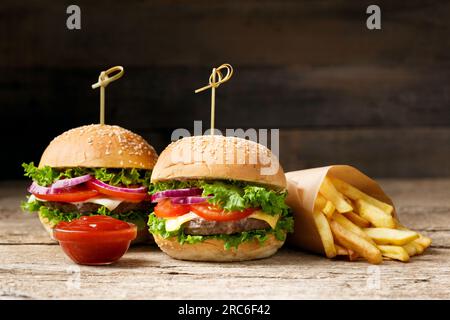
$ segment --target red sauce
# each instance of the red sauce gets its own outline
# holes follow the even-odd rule
[[[131,241],[135,239],[137,235],[137,227],[133,224],[106,216],[96,215],[98,216],[85,216],[70,222],[60,222],[55,228],[53,232],[55,237],[59,242],[64,252],[75,262],[79,264],[94,265],[103,265],[113,263],[122,257],[128,249]]]

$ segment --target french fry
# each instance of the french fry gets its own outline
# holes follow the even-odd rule
[[[333,219],[346,229],[354,233],[363,238],[374,245],[376,245],[374,241],[360,228],[340,213],[336,213],[333,218]]]
[[[411,257],[417,254],[416,246],[413,243],[413,241],[402,246],[406,251],[410,257]]]
[[[419,233],[419,238],[414,240],[413,243],[420,246],[421,247],[417,249],[418,252],[416,253],[420,254],[424,252],[423,251],[431,245],[432,241],[432,239],[423,235]],[[406,231],[408,231],[415,232],[400,224],[398,225],[398,229]]]
[[[331,201],[327,201],[325,206],[322,210],[322,211],[327,217],[327,218],[331,219],[336,209],[332,202]]]
[[[356,261],[359,256],[357,253],[350,249],[345,248],[342,246],[336,243],[335,242],[336,253],[337,251],[337,256],[348,256],[350,261]]]
[[[420,234],[419,233],[419,238],[415,240],[414,241],[420,245],[424,250],[430,246],[432,242],[431,238],[424,236]]]
[[[359,254],[354,251],[350,249],[348,249],[349,255],[349,260],[351,261],[355,261],[359,258]]]
[[[322,241],[325,253],[328,258],[332,258],[336,256],[336,249],[334,243],[333,235],[330,228],[328,221],[322,212],[314,211],[313,213],[313,217],[321,239]]]
[[[336,243],[335,242],[336,255],[341,256],[347,256],[349,255],[349,251],[347,249]]]
[[[335,210],[336,209],[332,202],[328,200],[323,196],[319,193],[316,198],[314,206],[314,208],[316,211],[320,211],[324,213],[328,218],[331,218],[333,213]]]
[[[325,207],[327,203],[328,200],[323,196],[319,193],[316,198],[315,201],[314,205],[314,209],[317,211],[322,211]]]
[[[407,252],[404,248],[400,246],[386,245],[379,245],[378,247],[380,250],[383,256],[386,257],[397,260],[405,262],[409,261],[410,256],[409,256]]]
[[[320,193],[328,200],[332,202],[338,212],[342,213],[346,212],[353,211],[353,207],[345,200],[342,194],[338,191],[336,189],[329,178],[327,177],[326,176],[320,188]]]
[[[371,204],[379,208],[385,212],[391,215],[393,211],[393,207],[388,204],[378,200],[368,195],[347,183],[337,178],[331,177],[331,181],[338,191],[343,194],[349,198],[353,200],[362,199]]]
[[[358,254],[363,257],[369,262],[374,264],[378,264],[382,262],[382,256],[380,250],[375,246],[363,238],[350,231],[346,229],[337,222],[331,219],[330,226],[333,234],[339,243],[340,243],[348,249],[354,251]]]
[[[372,223],[375,227],[386,228],[395,228],[396,226],[394,219],[390,214],[388,214],[379,208],[373,205],[362,199],[356,199],[355,203],[357,210],[360,216],[366,219]]]
[[[416,249],[416,253],[417,255],[422,254],[425,250],[425,248],[417,242],[417,239],[413,241],[412,240],[411,244],[414,245],[415,249]]]
[[[419,234],[415,232],[408,230],[403,230],[383,228],[366,228],[362,230],[364,230],[368,236],[374,240],[376,244],[383,245],[394,245],[401,246],[418,238],[419,238]]]
[[[371,225],[371,223],[367,220],[364,218],[353,212],[347,212],[342,214],[351,221],[358,226],[362,228],[370,227]]]

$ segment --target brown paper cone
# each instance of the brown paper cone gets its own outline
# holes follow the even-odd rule
[[[321,239],[312,216],[315,201],[324,178],[329,174],[350,184],[367,194],[379,200],[387,203],[393,205],[392,200],[387,196],[376,182],[353,167],[346,165],[334,165],[330,166],[289,172],[286,175],[288,186],[288,195],[286,201],[288,205],[292,208],[295,222],[294,233],[289,235],[287,239],[288,244],[317,253],[325,254]],[[396,218],[395,208],[393,214]]]

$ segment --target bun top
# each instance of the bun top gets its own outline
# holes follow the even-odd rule
[[[141,136],[134,133],[121,127],[117,126],[95,124],[93,125],[88,125],[72,129],[65,132],[53,139],[44,152],[38,167],[48,166],[57,168],[78,167],[125,168],[148,169],[153,169],[157,159],[157,154],[153,147],[148,144]]]
[[[151,176],[152,182],[172,180],[201,179],[225,179],[245,181],[268,185],[280,189],[286,189],[286,179],[282,168],[276,156],[266,147],[256,142],[236,137],[228,137],[216,135],[186,137],[170,144],[161,154]]]

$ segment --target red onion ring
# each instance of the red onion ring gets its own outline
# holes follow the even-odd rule
[[[28,192],[35,194],[41,195],[56,194],[64,193],[69,191],[71,187],[61,188],[57,188],[53,187],[53,185],[49,187],[44,187],[39,185],[35,182],[33,180],[33,182],[28,189]]]
[[[94,178],[90,175],[89,174],[69,179],[61,179],[57,181],[51,185],[51,188],[66,188],[75,186],[86,182]]]
[[[162,191],[154,193],[151,198],[152,202],[157,202],[162,199],[164,198],[173,197],[182,197],[199,196],[203,193],[201,188],[187,188],[185,189],[175,189]]]
[[[134,188],[130,188],[118,187],[107,184],[99,180],[94,178],[88,182],[90,183],[101,188],[106,189],[113,191],[119,192],[130,193],[134,193],[141,194],[146,192],[147,191],[147,187],[141,186],[143,187]]]
[[[190,196],[188,197],[175,197],[171,198],[172,203],[175,204],[195,204],[204,202],[208,201],[206,197],[194,196]]]

